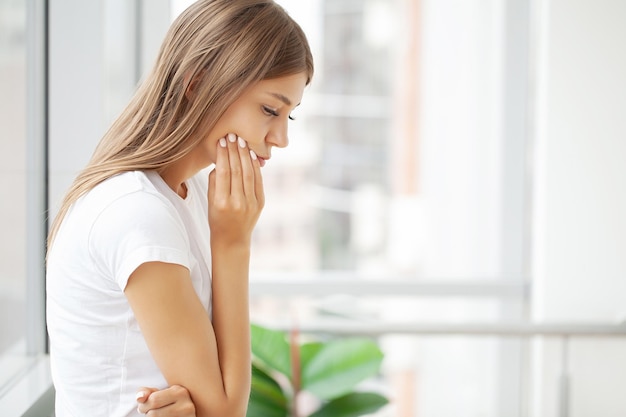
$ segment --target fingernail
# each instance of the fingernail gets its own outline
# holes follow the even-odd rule
[[[236,135],[232,133],[230,133],[226,136],[228,136],[228,140],[232,143],[234,143],[236,140]]]
[[[138,391],[136,395],[136,398],[137,400],[144,397],[146,393],[142,391]]]
[[[241,148],[245,148],[246,146],[246,141],[239,137],[238,140],[239,145]]]
[[[224,148],[227,146],[226,140],[223,138],[222,137],[219,141],[220,146]]]
[[[139,409],[139,405],[137,408],[137,412],[140,414],[146,414],[144,413]]]
[[[255,160],[257,160],[257,156],[255,152],[252,150],[250,150],[250,154],[252,159]]]

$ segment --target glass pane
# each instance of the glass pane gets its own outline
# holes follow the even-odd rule
[[[436,1],[364,0],[280,0],[280,4],[302,25],[312,45],[316,73],[290,126],[290,147],[276,150],[263,173],[266,186],[266,207],[256,229],[252,263],[252,274],[275,270],[300,272],[337,270],[387,274],[414,279],[419,276],[470,279],[479,278],[500,279],[503,260],[519,254],[503,253],[503,187],[511,188],[503,177],[502,156],[506,143],[501,131],[502,57],[501,0],[457,2],[462,14]]]
[[[503,277],[503,260],[520,254],[503,253],[502,241],[503,175],[501,154],[507,140],[499,133],[503,122],[498,111],[502,86],[502,4],[501,0],[439,2],[435,0],[278,0],[308,34],[315,60],[315,75],[290,126],[290,147],[276,150],[263,172],[267,203],[255,232],[251,273],[252,281],[274,280],[277,295],[252,295],[252,320],[271,326],[326,325],[398,322],[409,323],[498,323],[509,310],[516,316],[524,304],[520,298],[422,297],[405,293],[387,297],[353,296],[337,293],[332,284],[336,271],[354,279],[383,280],[497,280]],[[445,336],[441,338],[390,335],[379,338],[386,358],[380,390],[391,393],[394,403],[376,415],[397,417],[473,415],[496,416],[499,412],[499,400],[517,389],[516,355],[518,348],[492,339]],[[280,290],[280,281],[312,281],[328,290],[328,296],[284,295]],[[447,401],[450,392],[459,393],[454,402]]]
[[[397,53],[393,37],[399,35],[399,28],[392,23],[399,11],[397,1],[371,1],[319,0],[307,2],[284,0],[278,1],[303,28],[310,42],[315,62],[315,77],[305,92],[301,108],[294,112],[296,119],[289,125],[290,147],[274,151],[270,164],[263,170],[267,196],[266,207],[256,230],[252,263],[253,276],[260,271],[304,272],[323,270],[385,270],[391,273],[387,250],[389,221],[386,213],[390,200],[391,134],[394,122],[390,105],[394,95],[394,76],[389,64]],[[404,272],[416,272],[412,265]]]
[[[26,205],[26,64],[26,1],[0,0],[0,205],[0,283],[0,358],[15,353],[24,353],[25,321],[26,309],[25,305],[26,287],[25,237],[26,233],[25,213]],[[7,376],[6,369],[11,361],[4,361],[0,370],[0,380]]]

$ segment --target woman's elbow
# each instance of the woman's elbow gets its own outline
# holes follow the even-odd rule
[[[248,403],[247,398],[246,401],[235,401],[231,402],[227,401],[223,402],[220,404],[214,404],[207,408],[205,412],[197,412],[196,417],[245,417],[246,415]]]

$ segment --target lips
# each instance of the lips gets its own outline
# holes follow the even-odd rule
[[[271,157],[271,155],[266,148],[264,152],[258,151],[251,148],[251,150],[255,152],[256,158],[259,162],[260,167],[264,167]],[[267,152],[267,155],[264,153]]]

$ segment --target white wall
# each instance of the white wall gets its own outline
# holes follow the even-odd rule
[[[99,45],[104,45],[103,34],[103,0],[94,1],[70,0],[51,0],[49,7],[49,162],[50,187],[49,196],[52,215],[56,213],[62,197],[79,170],[86,164],[105,128],[103,119],[105,102],[103,88],[104,54]]]
[[[404,232],[419,236],[423,239],[422,272],[428,277],[465,280],[502,278],[502,256],[503,152],[506,145],[502,134],[504,66],[504,11],[501,1],[421,1],[420,88],[419,146],[420,186],[419,206],[414,209],[414,217],[422,213],[424,230],[408,230],[403,217]],[[418,380],[415,400],[418,416],[500,416],[498,398],[508,390],[499,385],[498,359],[504,352],[494,339],[455,338],[432,338],[419,342],[419,351],[416,355]],[[414,317],[437,322],[493,321],[500,317],[496,303],[477,303],[470,300],[455,299],[430,303],[422,299],[411,311]]]
[[[425,247],[423,271],[426,275],[459,278],[500,277],[499,241],[501,145],[502,69],[502,11],[498,1],[434,1],[422,2],[422,48],[420,57],[422,69],[421,89],[420,142],[421,187],[427,219],[427,243]]]
[[[50,0],[49,11],[49,118],[49,164],[50,180],[49,197],[51,217],[55,215],[65,192],[78,172],[86,165],[100,139],[112,121],[127,103],[134,90],[136,81],[153,63],[170,21],[170,0],[144,0],[138,3],[121,0]]]
[[[537,41],[535,123],[533,247],[533,318],[540,321],[615,321],[626,312],[626,134],[626,4],[623,0],[578,1],[566,0],[537,1],[539,29]],[[570,341],[569,360],[571,389],[569,402],[570,416],[626,416],[626,340],[586,340]],[[557,378],[560,356],[558,341],[549,341],[536,345],[536,382],[533,393],[534,403],[532,415],[544,417],[558,416]]]

